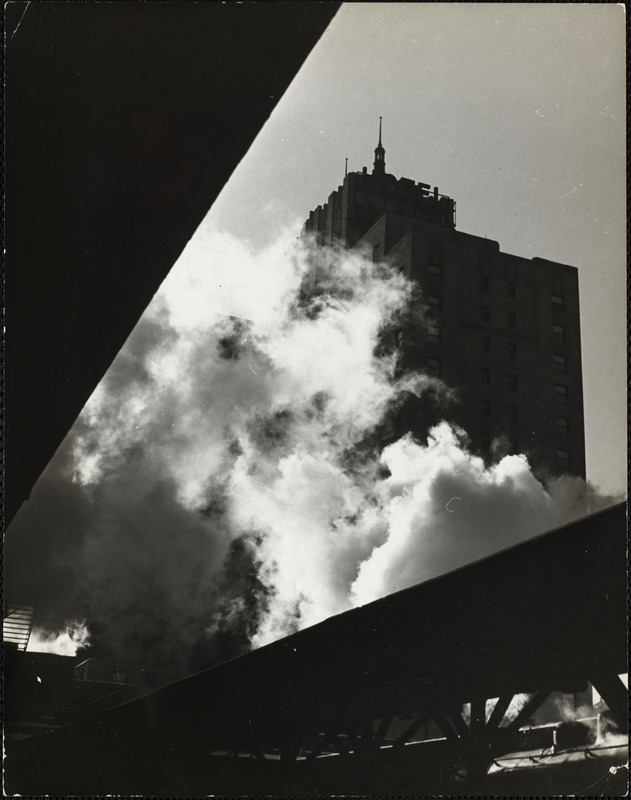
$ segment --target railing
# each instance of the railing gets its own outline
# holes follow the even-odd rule
[[[33,625],[34,613],[34,606],[30,604],[7,604],[3,619],[3,638],[5,642],[15,644],[18,650],[25,651],[29,641]]]

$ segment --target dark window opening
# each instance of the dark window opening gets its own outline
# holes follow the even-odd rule
[[[567,360],[565,355],[561,354],[554,354],[554,367],[556,371],[565,372],[567,371]]]
[[[430,263],[428,267],[428,275],[436,280],[440,281],[442,276],[442,270],[440,265],[435,263]]]
[[[511,390],[516,390],[517,388],[517,375],[515,374],[509,374],[508,379],[508,385]]]
[[[481,337],[481,348],[482,352],[487,353],[491,352],[490,351],[490,338],[486,336],[482,336],[484,337]]]
[[[489,291],[489,279],[487,275],[483,275],[481,276],[480,277],[480,289],[485,292]]]
[[[555,385],[555,395],[557,402],[566,403],[568,402],[568,387],[564,385]]]
[[[428,325],[428,343],[441,345],[441,328],[436,326]]]
[[[437,377],[441,377],[441,362],[439,358],[427,357],[427,369],[429,373]]]
[[[556,324],[552,326],[552,334],[554,339],[558,341],[565,342],[565,330],[564,326]]]
[[[516,314],[513,312],[508,312],[508,328],[511,329],[515,329],[516,327]]]
[[[564,417],[557,417],[555,421],[556,427],[556,431],[558,435],[562,435],[564,436],[568,434],[568,419]]]
[[[515,284],[511,282],[507,282],[507,295],[510,299],[515,297]]]
[[[482,305],[480,314],[482,323],[483,322],[489,322],[490,318],[490,311],[489,307],[485,306],[483,306]]]
[[[481,381],[482,385],[490,385],[490,371],[488,368],[484,367],[481,370]]]
[[[514,359],[516,359],[517,355],[517,350],[516,343],[512,342],[508,342],[508,354],[509,358]]]

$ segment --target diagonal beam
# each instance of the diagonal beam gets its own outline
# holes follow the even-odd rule
[[[525,704],[512,722],[507,726],[506,730],[511,733],[516,733],[528,719],[541,705],[547,698],[550,693],[551,689],[543,689],[534,694]]]
[[[465,740],[469,737],[470,733],[469,729],[461,713],[457,712],[450,712],[444,715],[453,726],[460,739]]]
[[[396,741],[393,746],[393,750],[396,751],[400,750],[412,737],[420,728],[425,723],[427,719],[426,715],[418,715],[414,721],[409,725],[403,733]]]
[[[383,742],[386,737],[392,721],[392,716],[387,716],[382,718],[378,727],[374,735],[374,744],[377,749],[380,748]]]
[[[320,741],[307,757],[306,762],[312,762],[323,753],[326,748],[330,748],[342,755],[347,755],[349,751],[348,745],[344,742],[340,740],[334,730],[329,729],[324,732],[324,735]]]
[[[289,740],[289,741],[280,748],[280,758],[282,762],[294,762],[297,758],[300,752],[304,738],[304,734],[301,732],[296,732]]]
[[[506,694],[499,697],[493,709],[486,726],[487,730],[492,733],[499,728],[507,710],[513,698],[513,694]]]
[[[455,728],[448,718],[442,714],[436,714],[432,717],[445,737],[447,739],[453,744],[460,744],[461,741]]]

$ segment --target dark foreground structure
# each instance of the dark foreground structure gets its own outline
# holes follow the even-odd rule
[[[618,675],[627,671],[626,624],[626,505],[620,504],[466,567],[333,618],[284,639],[93,717],[48,733],[7,744],[5,792],[25,794],[115,794],[194,795],[433,794],[580,794],[591,785],[608,797],[626,792],[626,767],[627,692]],[[610,709],[590,725],[574,722],[533,728],[529,723],[538,706],[552,693],[584,692],[590,682]],[[510,702],[516,693],[526,693],[520,710],[510,716]],[[418,742],[423,727],[438,733]],[[491,712],[485,701],[498,697]],[[464,704],[470,704],[470,714],[462,714]]]

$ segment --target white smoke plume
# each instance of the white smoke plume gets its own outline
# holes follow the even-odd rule
[[[32,652],[49,653],[66,656],[75,656],[79,650],[87,647],[90,642],[90,636],[85,620],[74,620],[69,622],[64,630],[57,634],[41,629],[34,629],[30,636],[27,651]]]
[[[259,253],[228,236],[206,229],[190,244],[88,403],[17,523],[29,531],[26,542],[59,531],[68,547],[55,550],[55,564],[63,568],[69,601],[55,580],[48,626],[60,628],[71,609],[85,608],[93,640],[120,652],[133,647],[148,654],[170,648],[188,664],[214,662],[443,572],[583,515],[587,488],[581,480],[566,478],[544,486],[535,479],[524,456],[509,456],[490,466],[469,452],[465,433],[444,422],[435,427],[425,443],[406,435],[380,448],[380,435],[402,396],[432,394],[447,403],[453,394],[435,378],[401,373],[388,338],[415,306],[412,288],[399,273],[354,253],[329,251],[319,262],[319,290],[309,295],[312,262],[293,231]],[[592,497],[591,510],[609,505],[612,499]],[[18,571],[32,554],[21,551]]]

